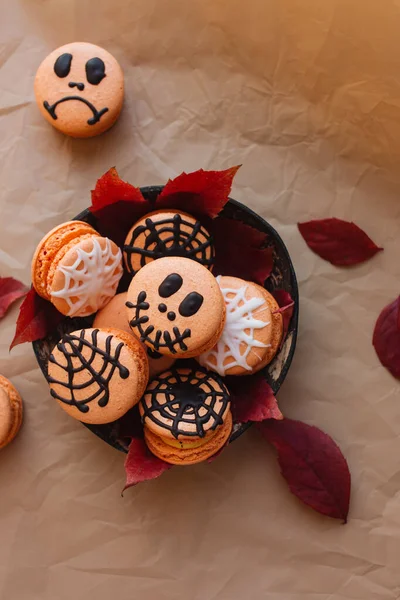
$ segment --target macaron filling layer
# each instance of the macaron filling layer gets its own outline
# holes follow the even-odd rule
[[[215,436],[217,432],[215,431],[209,435],[204,438],[200,438],[193,441],[186,440],[184,441],[176,440],[172,440],[172,439],[159,436],[162,441],[169,446],[181,449],[191,449],[201,447],[207,443]]]

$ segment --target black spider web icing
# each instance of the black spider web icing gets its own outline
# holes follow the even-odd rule
[[[180,435],[195,437],[205,437],[206,431],[214,430],[223,423],[223,417],[230,402],[228,391],[220,379],[204,369],[197,368],[187,372],[183,370],[173,369],[157,377],[152,381],[153,389],[147,390],[141,402],[143,410],[143,424],[147,418],[157,425],[171,432],[176,439]],[[188,430],[186,426],[190,424],[197,426],[195,431]],[[215,384],[220,390],[215,389],[211,382]],[[167,419],[170,424],[166,424],[162,419]],[[201,389],[200,384],[205,388]]]
[[[156,259],[167,256],[178,256],[192,259],[207,267],[212,265],[214,261],[214,250],[212,237],[198,220],[194,224],[187,220],[179,214],[175,214],[172,218],[154,221],[149,216],[145,221],[145,225],[140,225],[134,229],[129,243],[124,245],[127,268],[130,273],[136,272],[132,264],[132,254],[140,255],[140,266],[144,267],[147,258]],[[136,245],[136,241],[141,234],[145,234],[144,247]],[[188,228],[189,232],[184,230],[182,226]]]
[[[134,317],[129,322],[131,328],[136,327],[140,334],[140,340],[145,343],[151,346],[156,352],[162,347],[167,347],[173,355],[177,353],[175,346],[178,345],[181,351],[187,351],[187,346],[184,340],[191,336],[191,330],[188,328],[181,333],[178,327],[174,326],[172,330],[174,336],[173,338],[168,330],[157,330],[153,340],[150,336],[155,329],[154,325],[143,326],[149,321],[149,317],[141,312],[149,309],[149,303],[146,301],[147,295],[145,291],[140,291],[138,296],[136,305],[130,301],[126,302],[126,306],[131,309],[135,309]]]
[[[82,413],[87,413],[91,402],[95,400],[100,407],[105,407],[109,400],[109,383],[117,368],[122,379],[129,378],[129,370],[120,362],[119,358],[124,345],[121,341],[112,354],[111,343],[114,336],[108,335],[105,342],[105,350],[100,349],[97,344],[99,329],[94,329],[91,334],[91,341],[85,338],[86,330],[82,330],[79,334],[67,334],[57,345],[57,350],[66,358],[66,365],[59,363],[52,352],[49,358],[49,362],[53,363],[63,370],[67,376],[67,381],[62,381],[47,375],[48,384],[56,384],[69,391],[69,397],[65,397],[51,388],[50,392],[53,397],[67,405],[74,406]],[[76,400],[76,391],[88,388],[93,385],[97,386],[95,390],[90,396],[82,400]],[[86,370],[89,374],[88,380],[80,384],[74,384],[75,375]],[[100,370],[96,371],[93,366],[94,359],[99,356],[103,359]],[[85,348],[90,348],[90,354],[87,359],[82,353]]]

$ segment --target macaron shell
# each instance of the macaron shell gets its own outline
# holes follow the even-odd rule
[[[74,42],[63,46],[55,50],[45,58],[39,67],[35,77],[34,88],[37,104],[42,115],[51,125],[63,133],[73,137],[91,137],[102,133],[108,129],[114,124],[122,109],[124,94],[124,75],[118,62],[109,52],[98,46],[83,42]],[[87,67],[88,61],[99,58],[105,65],[104,77],[96,84],[88,82]],[[65,76],[59,77],[55,71],[55,63],[62,54],[68,54],[72,56],[69,72]],[[70,83],[77,83],[84,86],[84,90],[79,90],[78,86],[70,87]],[[95,117],[96,122],[96,112],[99,118],[96,123],[88,123]],[[51,107],[60,102],[52,112]],[[45,104],[50,108],[50,112],[45,108]],[[72,97],[78,99],[65,100]]]
[[[8,379],[0,375],[0,449],[9,444],[16,436],[22,424],[23,410],[22,400],[16,389]]]
[[[163,256],[183,256],[199,262],[208,269],[212,268],[214,257],[214,248],[212,238],[204,226],[188,213],[176,210],[159,210],[147,214],[133,225],[126,238],[124,248],[124,261],[128,272],[134,273],[150,262]]]
[[[148,346],[162,354],[176,357],[189,358],[197,355],[214,345],[223,328],[225,320],[225,303],[217,281],[210,271],[200,264],[190,259],[179,257],[164,257],[147,264],[134,276],[128,290],[128,317],[132,331]],[[188,312],[186,308],[193,297],[196,302]],[[176,282],[170,287],[171,276]]]
[[[225,420],[230,408],[229,392],[219,377],[210,371],[198,367],[173,369],[161,374],[150,382],[139,404],[139,410],[143,420],[144,426],[158,436],[172,440],[185,441],[191,442],[200,439],[198,417],[202,418],[201,427],[204,436],[213,434],[221,425],[221,421]],[[201,406],[197,405],[197,410],[192,409],[194,405],[190,403],[182,409],[182,397],[184,398],[198,390],[202,392]],[[173,429],[174,423],[177,429]]]
[[[223,424],[217,430],[215,435],[211,437],[201,446],[194,448],[179,448],[173,447],[165,443],[162,438],[154,433],[145,426],[144,433],[146,443],[149,449],[154,455],[170,464],[177,465],[189,465],[199,463],[204,461],[216,454],[227,442],[231,434],[233,425],[231,412],[229,411]]]
[[[227,308],[227,316],[225,328],[220,338],[212,349],[200,355],[197,360],[206,368],[216,371],[222,376],[231,375],[248,375],[257,371],[270,362],[278,349],[282,333],[282,318],[280,314],[272,315],[277,305],[270,293],[261,286],[252,282],[248,282],[239,278],[227,276],[219,276],[217,280],[224,295]]]
[[[281,313],[277,312],[279,309],[279,305],[273,296],[266,290],[260,286],[258,286],[263,292],[271,312],[271,319],[272,323],[271,332],[270,345],[267,350],[264,358],[262,362],[254,368],[252,372],[255,373],[259,371],[269,364],[273,360],[279,349],[282,341],[283,331],[283,318]]]
[[[51,301],[61,313],[70,316],[87,316],[104,307],[115,294],[120,279],[123,273],[121,258],[121,252],[114,242],[107,238],[91,235],[80,238],[65,249],[61,249],[54,259],[48,277],[48,282]]]
[[[34,288],[39,295],[48,300],[50,299],[47,283],[48,275],[50,269],[53,261],[58,252],[65,246],[84,235],[97,235],[97,233],[89,224],[79,221],[71,221],[59,225],[46,234],[39,243],[34,254],[31,265],[31,275]]]
[[[129,326],[126,307],[127,291],[116,295],[103,309],[97,313],[93,323],[93,327],[104,328],[110,327],[125,331],[128,335],[135,336]],[[169,369],[175,361],[172,357],[160,355],[160,358],[153,358],[147,353],[152,351],[143,345],[147,354],[149,365],[149,378],[151,379],[158,374]]]
[[[88,329],[67,334],[54,349],[49,361],[48,370],[48,380],[53,396],[64,411],[74,418],[85,423],[97,424],[113,422],[123,415],[139,401],[146,387],[148,380],[148,364],[145,351],[139,341],[129,334],[115,329],[98,330],[97,339],[93,335],[94,329]],[[71,365],[74,370],[72,377],[73,395],[76,402],[89,409],[84,413],[76,405],[68,403],[73,400],[71,387]],[[82,334],[86,343],[81,342]],[[67,356],[71,363],[68,367]]]

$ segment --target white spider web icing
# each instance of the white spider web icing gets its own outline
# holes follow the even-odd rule
[[[200,355],[199,360],[200,364],[215,371],[223,377],[230,368],[241,367],[247,370],[252,370],[247,361],[248,356],[254,348],[265,348],[270,346],[254,339],[254,330],[266,327],[271,323],[254,318],[253,313],[267,302],[262,298],[246,298],[247,284],[239,289],[221,288],[220,275],[217,279],[226,304],[226,322],[220,339],[212,349]],[[245,343],[245,348],[241,347],[241,343]]]
[[[97,237],[92,237],[93,247],[88,253],[79,247],[75,249],[76,259],[71,266],[59,265],[58,269],[63,273],[65,279],[64,286],[60,291],[52,291],[52,297],[64,299],[69,308],[67,316],[72,316],[76,315],[85,316],[92,314],[104,306],[115,294],[117,286],[122,274],[121,262],[122,258],[121,250],[118,248],[116,253],[112,253],[114,244],[107,238],[102,239],[106,241],[103,248]]]

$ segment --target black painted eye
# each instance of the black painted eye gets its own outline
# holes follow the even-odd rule
[[[87,80],[90,84],[94,85],[98,85],[106,75],[105,72],[105,64],[99,57],[95,57],[89,60],[88,60],[85,67]]]
[[[197,313],[202,305],[204,299],[203,296],[196,292],[190,292],[184,299],[180,304],[179,309],[179,313],[184,317],[188,317],[192,316]]]
[[[160,285],[158,291],[161,298],[167,298],[171,296],[177,292],[181,287],[183,283],[182,277],[178,273],[173,273],[168,275]]]
[[[72,59],[72,55],[68,53],[63,53],[65,54],[60,55],[55,62],[54,67],[54,72],[59,78],[63,78],[67,77],[70,72]]]

